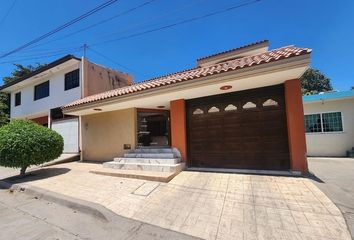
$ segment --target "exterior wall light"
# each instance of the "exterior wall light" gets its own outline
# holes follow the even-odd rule
[[[223,85],[225,86],[221,86],[220,89],[220,90],[224,90],[223,91],[231,89],[233,87],[230,85]]]

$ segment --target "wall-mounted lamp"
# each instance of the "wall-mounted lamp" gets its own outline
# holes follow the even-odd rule
[[[233,87],[230,85],[223,85],[225,86],[221,86],[220,89],[220,90],[224,90],[223,91],[231,89]]]

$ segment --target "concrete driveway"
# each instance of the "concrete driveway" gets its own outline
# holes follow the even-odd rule
[[[314,183],[336,204],[342,212],[346,220],[352,235],[353,240],[354,238],[354,158],[308,158],[309,165],[310,171],[315,175]]]
[[[238,174],[191,172],[186,171],[181,173],[168,183],[162,183],[98,175],[88,172],[95,169],[99,165],[84,163],[69,163],[45,168],[25,180],[27,184],[70,196],[76,198],[101,204],[119,215],[189,235],[206,239],[298,239],[334,239],[349,240],[350,236],[342,214],[334,204],[308,178],[281,177]]]

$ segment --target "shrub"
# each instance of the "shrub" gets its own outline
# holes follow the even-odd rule
[[[9,124],[5,125],[0,128],[0,166],[16,168],[21,168],[20,176],[24,178],[26,168],[32,165],[38,165],[55,159],[59,157],[63,150],[63,139],[61,135],[50,129],[39,125],[33,122],[26,120],[12,120]]]

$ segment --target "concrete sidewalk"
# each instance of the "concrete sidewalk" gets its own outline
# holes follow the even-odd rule
[[[309,179],[303,178],[262,176],[237,174],[190,172],[182,172],[169,183],[161,183],[142,180],[104,176],[88,173],[98,165],[76,162],[48,167],[37,172],[25,179],[26,184],[62,194],[75,198],[100,204],[121,216],[190,235],[206,239],[338,239],[351,240],[344,218],[338,209]]]
[[[101,219],[64,206],[19,192],[15,192],[11,193],[7,190],[0,190],[0,239],[17,240],[27,240],[31,239],[42,240],[53,239],[60,240],[103,239],[107,240],[114,239],[145,240],[143,239],[164,240],[192,240],[196,238],[140,222],[115,215],[110,216],[110,221],[106,222]]]

